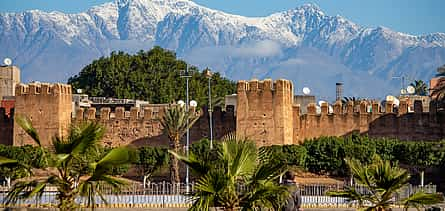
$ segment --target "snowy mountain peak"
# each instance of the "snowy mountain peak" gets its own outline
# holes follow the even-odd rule
[[[367,28],[359,25],[339,15],[331,16],[326,14],[315,4],[305,4],[289,10],[272,14],[265,17],[246,17],[207,8],[189,0],[117,0],[93,7],[83,13],[71,14],[34,10],[18,13],[0,13],[0,58],[11,56],[22,69],[24,80],[63,81],[75,74],[84,66],[96,58],[107,55],[114,50],[123,50],[129,52],[135,52],[142,49],[146,50],[156,45],[176,51],[181,58],[201,67],[210,67],[235,80],[267,77],[292,79],[297,87],[304,84],[311,85],[315,94],[326,94],[330,89],[328,85],[338,81],[350,82],[351,93],[358,96],[386,90],[400,90],[399,83],[391,78],[395,75],[405,75],[413,78],[427,80],[435,74],[435,69],[445,62],[445,33],[439,33],[417,36],[397,32],[385,27]],[[377,91],[368,88],[378,85],[383,90]]]

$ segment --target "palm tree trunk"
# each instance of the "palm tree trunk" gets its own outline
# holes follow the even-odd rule
[[[59,192],[59,197],[58,195],[59,203],[58,208],[61,210],[66,210],[68,211],[75,210],[77,209],[75,201],[75,195],[73,190],[70,190],[66,192]]]
[[[171,182],[176,184],[180,182],[179,171],[179,162],[177,158],[175,156],[171,155],[170,154],[171,160],[171,169],[170,174]],[[177,137],[173,142],[171,148],[173,148],[173,151],[177,153],[179,153],[180,149],[179,137]]]

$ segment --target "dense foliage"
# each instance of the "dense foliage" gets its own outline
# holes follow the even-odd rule
[[[186,62],[177,59],[175,53],[158,47],[155,47],[149,51],[141,51],[134,55],[132,55],[122,52],[115,52],[111,53],[110,57],[103,57],[94,61],[82,69],[79,74],[69,78],[68,83],[72,85],[74,90],[81,89],[87,94],[91,96],[97,96],[146,100],[152,103],[170,103],[181,99],[185,101],[185,79],[180,77],[181,70],[186,70]],[[208,80],[205,76],[204,72],[200,72],[196,67],[189,68],[191,76],[189,87],[190,98],[195,100],[201,105],[207,105],[208,99]],[[235,93],[236,90],[235,83],[221,77],[220,73],[215,73],[212,78],[212,98],[216,99],[220,99],[226,95]]]
[[[286,164],[302,167],[313,173],[334,175],[335,176],[346,176],[350,172],[344,159],[348,158],[355,159],[365,164],[369,164],[375,154],[379,155],[382,159],[392,161],[416,169],[423,169],[429,167],[443,166],[445,163],[445,142],[403,141],[394,139],[376,138],[369,138],[365,136],[357,136],[353,135],[348,137],[323,137],[305,141],[303,145],[273,146],[280,154],[281,159],[286,161]]]
[[[189,166],[196,177],[195,190],[191,195],[194,201],[189,210],[209,210],[213,207],[220,207],[225,211],[240,210],[277,210],[284,204],[289,196],[287,187],[277,183],[279,177],[287,168],[279,163],[274,162],[273,158],[267,150],[258,150],[252,141],[244,140],[237,140],[233,137],[223,141],[218,147],[215,156],[217,162],[203,158],[198,154],[190,153],[190,156],[182,156],[172,151],[168,151]],[[200,153],[201,150],[194,151]]]
[[[349,171],[345,159],[348,158],[355,159],[365,164],[369,164],[372,160],[372,157],[377,153],[382,159],[398,163],[404,167],[408,167],[419,172],[428,167],[441,167],[445,166],[445,142],[401,141],[395,139],[375,138],[369,138],[365,136],[350,136],[348,137],[323,137],[306,141],[301,145],[289,145],[262,147],[271,151],[274,162],[290,166],[297,166],[317,174],[326,174],[334,176],[349,176]],[[169,163],[167,149],[154,147],[145,147],[138,149],[139,159],[134,163],[139,168],[141,175],[150,175],[161,168],[167,168]],[[0,145],[0,156],[6,157],[21,158],[29,165],[39,165],[39,150],[30,146],[17,147]],[[204,139],[191,145],[190,151],[198,157],[216,162],[216,155],[220,148],[219,142],[215,142],[213,151],[209,150],[209,141]],[[10,176],[16,178],[24,177],[26,172],[22,170],[17,172],[4,170],[0,176]],[[127,169],[121,167],[110,172],[112,175],[118,175]]]
[[[431,205],[443,202],[443,198],[442,194],[436,193],[425,193],[421,191],[415,193],[405,198],[400,197],[400,190],[404,188],[408,184],[410,177],[409,173],[405,170],[387,160],[383,160],[378,156],[374,154],[371,164],[365,164],[354,159],[346,159],[347,164],[352,173],[354,180],[359,184],[365,187],[367,191],[362,191],[356,187],[352,186],[340,191],[331,191],[327,193],[332,196],[338,196],[348,198],[349,201],[353,203],[358,203],[359,207],[371,211],[379,211],[392,210],[391,207],[396,204],[403,205],[405,211],[414,206],[418,211],[420,207],[425,208],[425,205]]]

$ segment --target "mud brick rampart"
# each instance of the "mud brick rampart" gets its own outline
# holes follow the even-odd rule
[[[42,143],[42,145],[50,145],[53,136],[65,136],[71,123],[72,97],[71,86],[57,83],[56,84],[42,83],[31,83],[27,84],[17,84],[15,91],[15,117],[23,116],[31,120],[39,135]],[[21,145],[32,144],[34,143],[30,137],[24,132],[18,124],[14,123],[13,145]]]
[[[80,108],[76,112],[76,116],[73,120],[74,122],[95,121],[100,123],[105,126],[106,130],[105,136],[103,140],[104,145],[109,146],[134,145],[136,146],[151,145],[161,145],[168,146],[168,138],[163,134],[161,120],[167,107],[174,105],[165,104],[161,105],[145,106],[142,111],[137,107],[133,107],[126,111],[124,107],[117,107],[113,113],[109,107],[102,108],[98,111],[94,108],[90,108],[85,110]],[[229,107],[224,113],[219,106],[213,111],[214,131],[214,138],[218,139],[227,134],[235,131],[235,120],[233,112],[233,108]],[[200,117],[190,130],[190,138],[192,142],[209,137],[209,116],[205,108],[200,111],[195,111],[195,115],[200,115]]]
[[[408,100],[402,98],[398,107],[394,106],[393,102],[387,102],[382,109],[379,102],[362,101],[358,106],[351,102],[343,106],[339,100],[333,105],[330,113],[328,103],[321,104],[321,112],[317,112],[316,104],[308,104],[306,114],[301,114],[300,104],[293,104],[293,86],[291,82],[286,80],[278,80],[274,82],[267,80],[262,81],[254,80],[251,81],[239,81],[237,91],[238,98],[237,105],[237,136],[252,139],[259,145],[299,144],[308,139],[324,136],[342,136],[354,133],[366,135],[373,137],[384,137],[397,138],[403,140],[437,140],[445,138],[445,112],[437,112],[434,100],[430,105],[430,111],[423,111],[422,101],[415,101],[414,105],[410,105]]]

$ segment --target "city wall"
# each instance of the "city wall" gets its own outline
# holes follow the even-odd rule
[[[257,145],[289,144],[293,144],[293,119],[292,114],[293,92],[293,86],[291,82],[287,80],[278,80],[274,82],[270,79],[262,81],[254,80],[249,82],[243,81],[239,81],[237,85],[237,100],[236,131],[237,137],[245,137],[257,141]]]
[[[13,111],[11,112],[5,110],[5,108],[0,107],[0,144],[8,145],[12,145],[13,135],[13,116],[11,115],[6,114],[8,113],[13,113]]]
[[[14,111],[15,113],[15,117],[21,116],[25,116],[31,120],[39,135],[42,145],[50,145],[53,136],[64,136],[66,134],[71,122],[71,103],[72,99],[71,86],[57,83],[56,84],[40,83],[32,83],[28,84],[17,84],[15,91],[15,99],[16,99]],[[13,127],[13,145],[20,145],[33,144],[34,142],[16,122]]]
[[[306,114],[301,114],[301,107],[292,102],[292,93],[293,87],[291,82],[286,80],[278,80],[274,82],[267,80],[261,81],[253,80],[251,81],[239,81],[237,92],[238,97],[237,108],[237,137],[244,137],[254,140],[260,145],[300,144],[305,140],[322,136],[342,136],[354,133],[361,134],[366,134],[372,137],[390,137],[405,140],[437,140],[445,138],[445,113],[435,111],[436,105],[432,103],[429,111],[423,111],[422,102],[418,100],[411,106],[406,99],[401,99],[399,107],[395,108],[392,102],[387,102],[383,110],[378,102],[370,102],[364,101],[357,105],[351,102],[343,106],[339,100],[333,106],[333,112],[329,113],[329,105],[325,102],[321,107],[321,112],[317,113],[316,104],[308,104]],[[414,112],[409,112],[408,107],[413,107]]]
[[[76,116],[73,120],[74,122],[95,121],[103,124],[106,128],[105,136],[103,139],[104,145],[109,146],[132,145],[136,146],[151,145],[159,146],[160,145],[168,146],[168,139],[163,133],[160,120],[164,114],[165,109],[170,105],[158,106],[151,106],[146,107],[141,111],[138,107],[133,107],[127,111],[122,107],[117,107],[113,113],[109,107],[102,108],[98,111],[94,108],[90,108],[86,110],[79,108],[76,113]],[[218,139],[227,134],[235,130],[235,120],[233,112],[233,108],[228,108],[226,112],[221,111],[221,108],[216,108],[213,113],[214,129],[214,138]],[[201,111],[194,112],[200,117],[190,130],[190,139],[192,142],[209,137],[209,116],[206,108]]]
[[[213,113],[214,129],[214,139],[218,139],[236,130],[237,137],[245,137],[255,141],[259,146],[280,144],[301,144],[304,140],[324,136],[342,136],[354,133],[361,134],[366,134],[372,137],[390,137],[405,140],[437,140],[445,138],[445,112],[432,109],[436,107],[432,102],[429,112],[422,109],[422,101],[417,101],[411,106],[407,100],[401,99],[399,107],[395,108],[390,101],[382,109],[380,103],[364,101],[357,105],[350,101],[346,106],[336,101],[331,112],[326,102],[321,107],[321,112],[317,112],[316,104],[308,104],[306,113],[302,115],[300,106],[293,103],[293,84],[288,80],[238,81],[237,94],[237,108],[234,116],[234,106],[228,106],[224,112],[219,108],[215,108]],[[26,116],[32,121],[40,136],[43,145],[49,145],[52,136],[65,136],[71,122],[97,121],[103,124],[107,129],[103,143],[108,146],[133,145],[137,146],[148,145],[168,145],[168,138],[163,134],[160,122],[165,110],[169,105],[152,105],[141,109],[134,107],[127,110],[122,107],[118,107],[112,112],[110,108],[78,110],[75,117],[71,119],[72,105],[71,86],[60,84],[31,84],[27,85],[19,84],[16,90],[16,105],[11,117],[6,116],[4,109],[0,109],[0,143],[18,145],[33,144],[32,140],[25,133],[13,120],[14,116]],[[200,117],[190,130],[191,141],[195,141],[209,136],[209,115],[206,107],[199,112]]]

